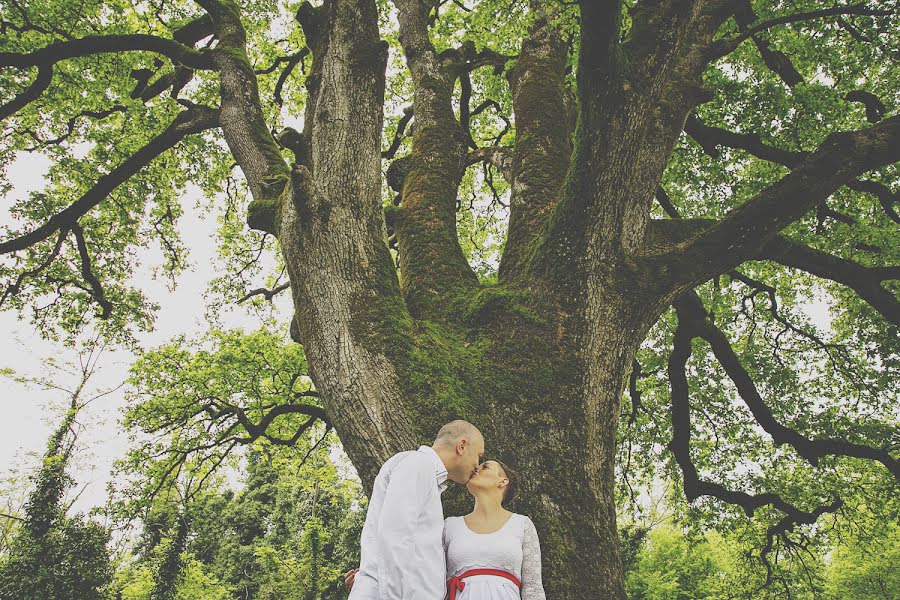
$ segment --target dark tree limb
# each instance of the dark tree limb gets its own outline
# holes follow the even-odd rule
[[[0,106],[0,121],[1,121],[14,114],[41,96],[51,83],[53,74],[53,64],[41,64],[37,66],[38,71],[35,80],[30,84],[28,88],[7,103]]]
[[[195,106],[179,114],[170,126],[110,172],[100,177],[94,185],[77,200],[69,206],[50,218],[46,223],[27,233],[12,239],[0,243],[0,255],[23,250],[47,238],[62,229],[71,229],[78,219],[86,214],[106,198],[110,193],[156,158],[179,143],[184,137],[215,127],[218,122],[218,111],[205,107]]]
[[[63,244],[70,231],[69,228],[62,228],[59,232],[57,239],[50,253],[46,259],[34,269],[23,271],[17,276],[16,281],[9,285],[0,298],[0,307],[9,297],[17,295],[20,291],[26,279],[33,277],[39,274],[50,266],[60,253]]]
[[[743,150],[761,159],[783,165],[792,168],[798,166],[808,156],[808,152],[784,150],[764,143],[759,135],[744,133],[735,133],[722,128],[705,125],[696,115],[691,115],[685,123],[684,131],[700,145],[706,154],[713,158],[718,158],[720,153],[717,147],[722,145]]]
[[[105,35],[91,36],[53,44],[29,53],[0,52],[0,68],[13,67],[21,69],[43,65],[49,66],[68,59],[91,55],[137,51],[157,53],[167,57],[174,63],[200,70],[208,70],[216,68],[208,53],[195,50],[174,40],[143,34]]]
[[[30,151],[34,151],[44,147],[60,144],[70,137],[74,132],[79,119],[83,117],[89,117],[96,120],[102,120],[116,113],[125,113],[128,109],[123,105],[114,105],[110,109],[97,111],[93,110],[84,110],[68,120],[66,132],[55,138],[48,140],[41,139],[35,131],[31,129],[26,129],[22,131],[36,141],[37,145],[26,150]]]
[[[694,115],[690,115],[683,130],[696,141],[711,158],[718,158],[720,153],[717,147],[721,145],[743,150],[758,158],[793,168],[800,164],[809,156],[810,152],[785,150],[764,143],[759,135],[735,133],[722,128],[706,125]],[[869,180],[855,179],[846,184],[850,189],[874,195],[879,201],[886,215],[896,223],[900,223],[900,216],[892,206],[900,202],[900,193],[892,192],[882,184]]]
[[[286,283],[279,285],[272,289],[262,288],[255,289],[249,292],[236,301],[239,304],[251,298],[260,295],[264,296],[267,301],[271,302],[274,296],[286,290],[290,287],[290,282],[286,282]]]
[[[784,513],[784,517],[767,529],[767,543],[761,555],[763,562],[771,550],[774,538],[785,534],[799,524],[813,524],[823,513],[836,511],[844,504],[840,498],[835,498],[832,503],[805,512],[785,500],[779,495],[769,492],[754,495],[732,490],[716,482],[701,479],[690,456],[690,440],[691,434],[689,388],[686,373],[686,365],[692,354],[691,341],[695,336],[690,317],[683,318],[679,310],[679,320],[673,340],[673,349],[668,362],[668,373],[671,389],[671,415],[673,436],[668,446],[683,474],[683,487],[686,498],[690,502],[702,496],[710,496],[742,508],[749,518],[763,506],[770,506]]]
[[[249,438],[242,438],[240,443],[249,443],[262,437],[278,445],[294,445],[303,433],[311,428],[316,422],[321,421],[327,425],[329,421],[323,409],[315,405],[303,404],[282,404],[269,409],[258,423],[253,423],[242,408],[235,407],[235,416],[249,435]],[[280,438],[266,431],[278,417],[289,414],[307,414],[310,418],[298,427],[293,436],[288,439]]]
[[[713,46],[717,58],[727,55],[735,49],[744,41],[777,25],[801,22],[833,16],[848,15],[891,16],[892,11],[871,8],[861,4],[842,6],[793,14],[774,18],[749,27],[738,35],[728,39],[719,41]]]
[[[675,305],[679,318],[689,321],[691,331],[709,344],[716,358],[737,388],[738,393],[751,412],[755,420],[771,437],[776,446],[787,444],[794,448],[798,454],[814,466],[818,466],[820,458],[827,456],[845,456],[881,462],[896,478],[900,480],[900,462],[891,457],[888,451],[838,439],[810,439],[777,421],[759,393],[750,375],[741,363],[724,333],[707,319],[707,314],[700,299],[695,292],[690,292],[677,300]]]
[[[896,223],[900,224],[900,218],[894,206],[900,202],[900,192],[892,192],[884,185],[874,181],[868,180],[856,180],[848,183],[847,186],[851,189],[873,195],[877,198],[885,213],[890,219]]]
[[[859,296],[882,315],[890,323],[900,327],[900,301],[880,284],[884,281],[897,278],[899,268],[895,266],[877,267],[866,267],[851,260],[841,258],[794,241],[777,234],[762,246],[755,255],[745,260],[770,260],[788,267],[799,269],[821,278],[834,281],[854,290]],[[686,219],[682,220],[653,220],[649,229],[650,244],[658,246],[663,257],[667,253],[666,248],[677,247],[715,226],[718,221],[706,219]],[[668,259],[662,259],[661,264],[666,265]],[[651,261],[657,262],[654,256]]]
[[[869,92],[862,90],[854,90],[846,94],[844,99],[849,102],[858,102],[863,104],[866,110],[867,120],[871,123],[877,123],[882,119],[887,109],[881,100],[875,95]]]
[[[406,128],[412,119],[413,117],[413,106],[409,106],[403,109],[403,115],[398,122],[397,128],[393,139],[388,149],[381,152],[382,158],[391,159],[395,156],[401,144]]]
[[[93,271],[89,254],[82,227],[76,222],[71,225],[71,230],[75,238],[80,258],[81,272],[82,276],[90,286],[91,294],[94,299],[101,307],[101,312],[100,317],[105,320],[111,315],[113,307],[106,297],[101,283]]]

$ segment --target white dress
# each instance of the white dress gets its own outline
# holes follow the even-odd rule
[[[539,539],[533,523],[527,516],[513,513],[505,525],[495,533],[483,534],[475,533],[468,527],[463,517],[448,517],[444,524],[444,547],[447,563],[447,580],[473,569],[499,569],[515,575],[521,582],[521,590],[511,581],[502,577],[487,575],[477,575],[464,579],[465,588],[457,594],[456,600],[546,600],[541,578],[541,559]]]

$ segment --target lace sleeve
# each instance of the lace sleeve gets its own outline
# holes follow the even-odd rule
[[[545,594],[542,583],[541,549],[537,532],[532,520],[526,518],[523,540],[523,554],[521,600],[546,600]]]

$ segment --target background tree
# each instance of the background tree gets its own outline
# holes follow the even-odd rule
[[[616,484],[641,473],[636,457],[663,458],[691,507],[728,527],[746,526],[774,582],[773,557],[796,550],[797,540],[830,514],[852,519],[863,497],[876,504],[895,490],[897,329],[896,161],[900,158],[894,9],[888,1],[838,7],[817,2],[569,2],[329,0],[320,5],[201,0],[194,4],[98,2],[75,8],[64,2],[12,3],[2,8],[3,161],[19,150],[37,149],[54,158],[47,189],[17,202],[1,250],[7,287],[0,302],[26,310],[50,336],[91,325],[124,342],[152,320],[153,307],[128,283],[138,246],[159,242],[170,274],[182,269],[187,248],[176,236],[180,188],[192,180],[211,197],[222,194],[223,248],[240,268],[218,282],[222,296],[250,302],[292,290],[291,336],[302,345],[320,404],[367,487],[385,458],[431,438],[441,422],[462,415],[483,428],[494,454],[517,465],[525,481],[520,510],[533,515],[544,544],[547,589],[553,598],[623,598],[625,591],[617,540]],[[235,290],[254,270],[255,257],[276,245],[281,254],[264,288]],[[816,294],[826,295],[832,327],[816,327],[801,308]],[[508,224],[490,212],[507,206]],[[237,231],[243,215],[255,233]],[[632,401],[620,414],[626,384]]]
[[[68,405],[61,421],[50,436],[41,465],[33,477],[28,495],[20,516],[12,516],[19,524],[0,556],[0,599],[60,599],[78,597],[87,600],[103,598],[112,573],[108,550],[109,530],[83,515],[69,515],[66,493],[72,482],[66,471],[76,446],[78,426],[76,419],[83,407],[107,392],[90,396],[86,388],[103,348],[90,342],[81,354],[79,380],[74,388],[67,389],[50,380],[31,381],[46,388],[65,392],[68,397]]]
[[[129,456],[118,465],[127,483],[117,491],[119,521],[142,526],[134,562],[117,584],[128,598],[190,597],[190,593],[228,593],[228,597],[294,599],[344,597],[342,572],[358,562],[358,545],[364,512],[358,506],[362,494],[356,482],[340,476],[329,456],[337,442],[327,423],[318,422],[321,411],[310,385],[301,348],[266,329],[251,333],[212,330],[200,340],[181,339],[145,353],[133,364],[125,422],[135,437]],[[242,474],[239,493],[231,490],[217,469]]]

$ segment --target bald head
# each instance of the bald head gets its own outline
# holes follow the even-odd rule
[[[454,420],[444,425],[439,431],[434,443],[435,447],[453,448],[460,439],[464,439],[470,442],[483,441],[483,437],[479,429],[469,422],[464,420]]]
[[[434,449],[447,467],[449,479],[461,484],[465,484],[477,469],[484,455],[484,440],[480,431],[472,424],[464,420],[456,420],[446,424],[440,429],[433,445]]]

